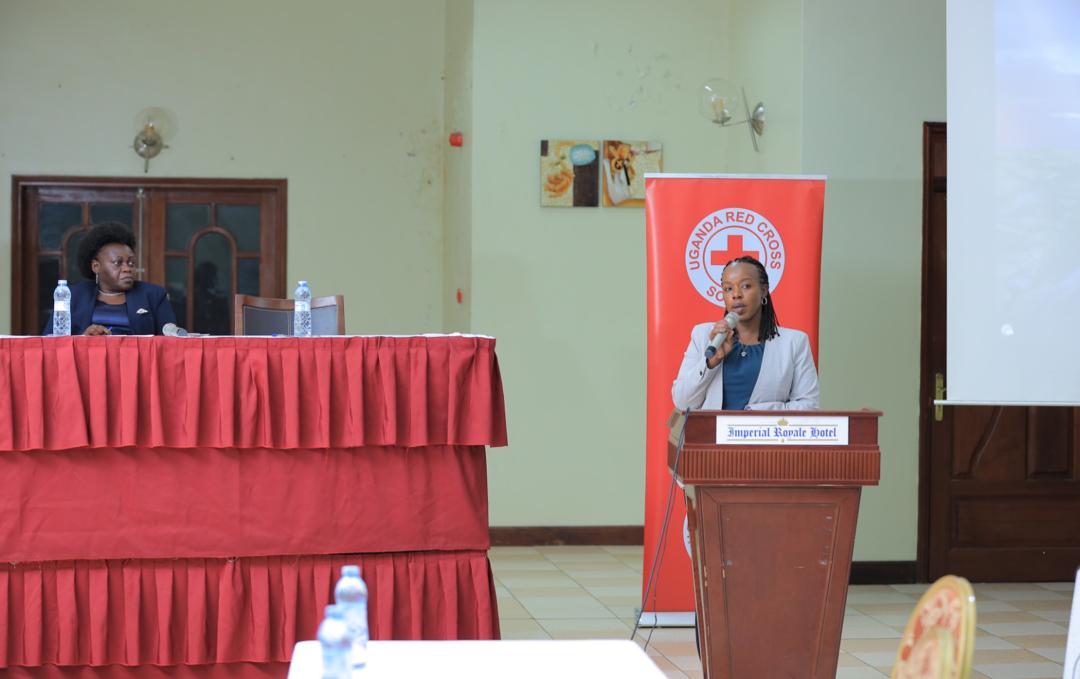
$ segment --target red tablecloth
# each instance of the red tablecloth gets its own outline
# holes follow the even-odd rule
[[[0,667],[57,668],[136,666],[209,668],[208,663],[238,663],[232,667],[283,667],[296,640],[312,637],[342,563],[360,561],[369,587],[372,637],[388,639],[498,638],[498,622],[487,548],[487,496],[484,445],[506,445],[503,399],[493,339],[456,337],[273,338],[0,338],[0,481],[0,600]]]

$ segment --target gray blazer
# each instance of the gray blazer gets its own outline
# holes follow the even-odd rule
[[[760,372],[746,410],[815,410],[819,408],[819,391],[817,374],[810,348],[808,336],[801,331],[780,327],[778,336],[766,342]],[[708,344],[708,333],[715,323],[707,322],[695,326],[677,377],[672,385],[672,396],[675,406],[681,410],[692,409],[718,410],[722,408],[723,398],[722,363],[714,369],[707,369],[703,351]]]

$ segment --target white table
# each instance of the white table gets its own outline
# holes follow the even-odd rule
[[[356,679],[411,678],[448,678],[493,679],[541,677],[559,679],[610,677],[622,679],[664,679],[664,675],[639,646],[628,640],[548,640],[544,641],[374,641],[369,643],[369,661],[366,669],[356,674]],[[322,666],[320,648],[317,640],[296,643],[287,679],[320,679]]]

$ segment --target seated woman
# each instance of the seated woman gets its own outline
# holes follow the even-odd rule
[[[123,224],[108,222],[92,226],[78,247],[77,260],[82,274],[90,280],[71,287],[71,333],[87,335],[132,334],[138,335],[161,334],[165,325],[176,322],[175,315],[164,288],[135,280],[135,240],[131,231]],[[51,315],[42,334],[52,334],[52,320]]]
[[[729,331],[726,321],[699,324],[692,329],[690,342],[671,391],[674,403],[678,409],[769,410],[816,410],[819,406],[818,380],[807,334],[778,326],[776,310],[770,295],[768,277],[764,266],[752,257],[741,257],[727,263],[722,274],[722,290],[726,310],[736,313],[739,319],[733,332],[729,332],[714,356],[706,360],[705,351],[716,334]]]

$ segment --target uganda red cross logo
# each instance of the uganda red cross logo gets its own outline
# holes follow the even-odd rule
[[[685,265],[689,279],[698,293],[714,304],[723,306],[721,277],[724,266],[731,260],[749,255],[762,262],[768,272],[771,290],[776,291],[784,271],[785,259],[784,247],[779,228],[764,216],[755,211],[739,206],[715,211],[698,221],[690,232],[685,252]]]
[[[727,249],[714,249],[709,252],[710,265],[723,267],[728,262],[741,257],[750,256],[760,261],[762,259],[760,250],[756,249],[745,249],[744,242],[744,235],[732,233],[727,236]]]

